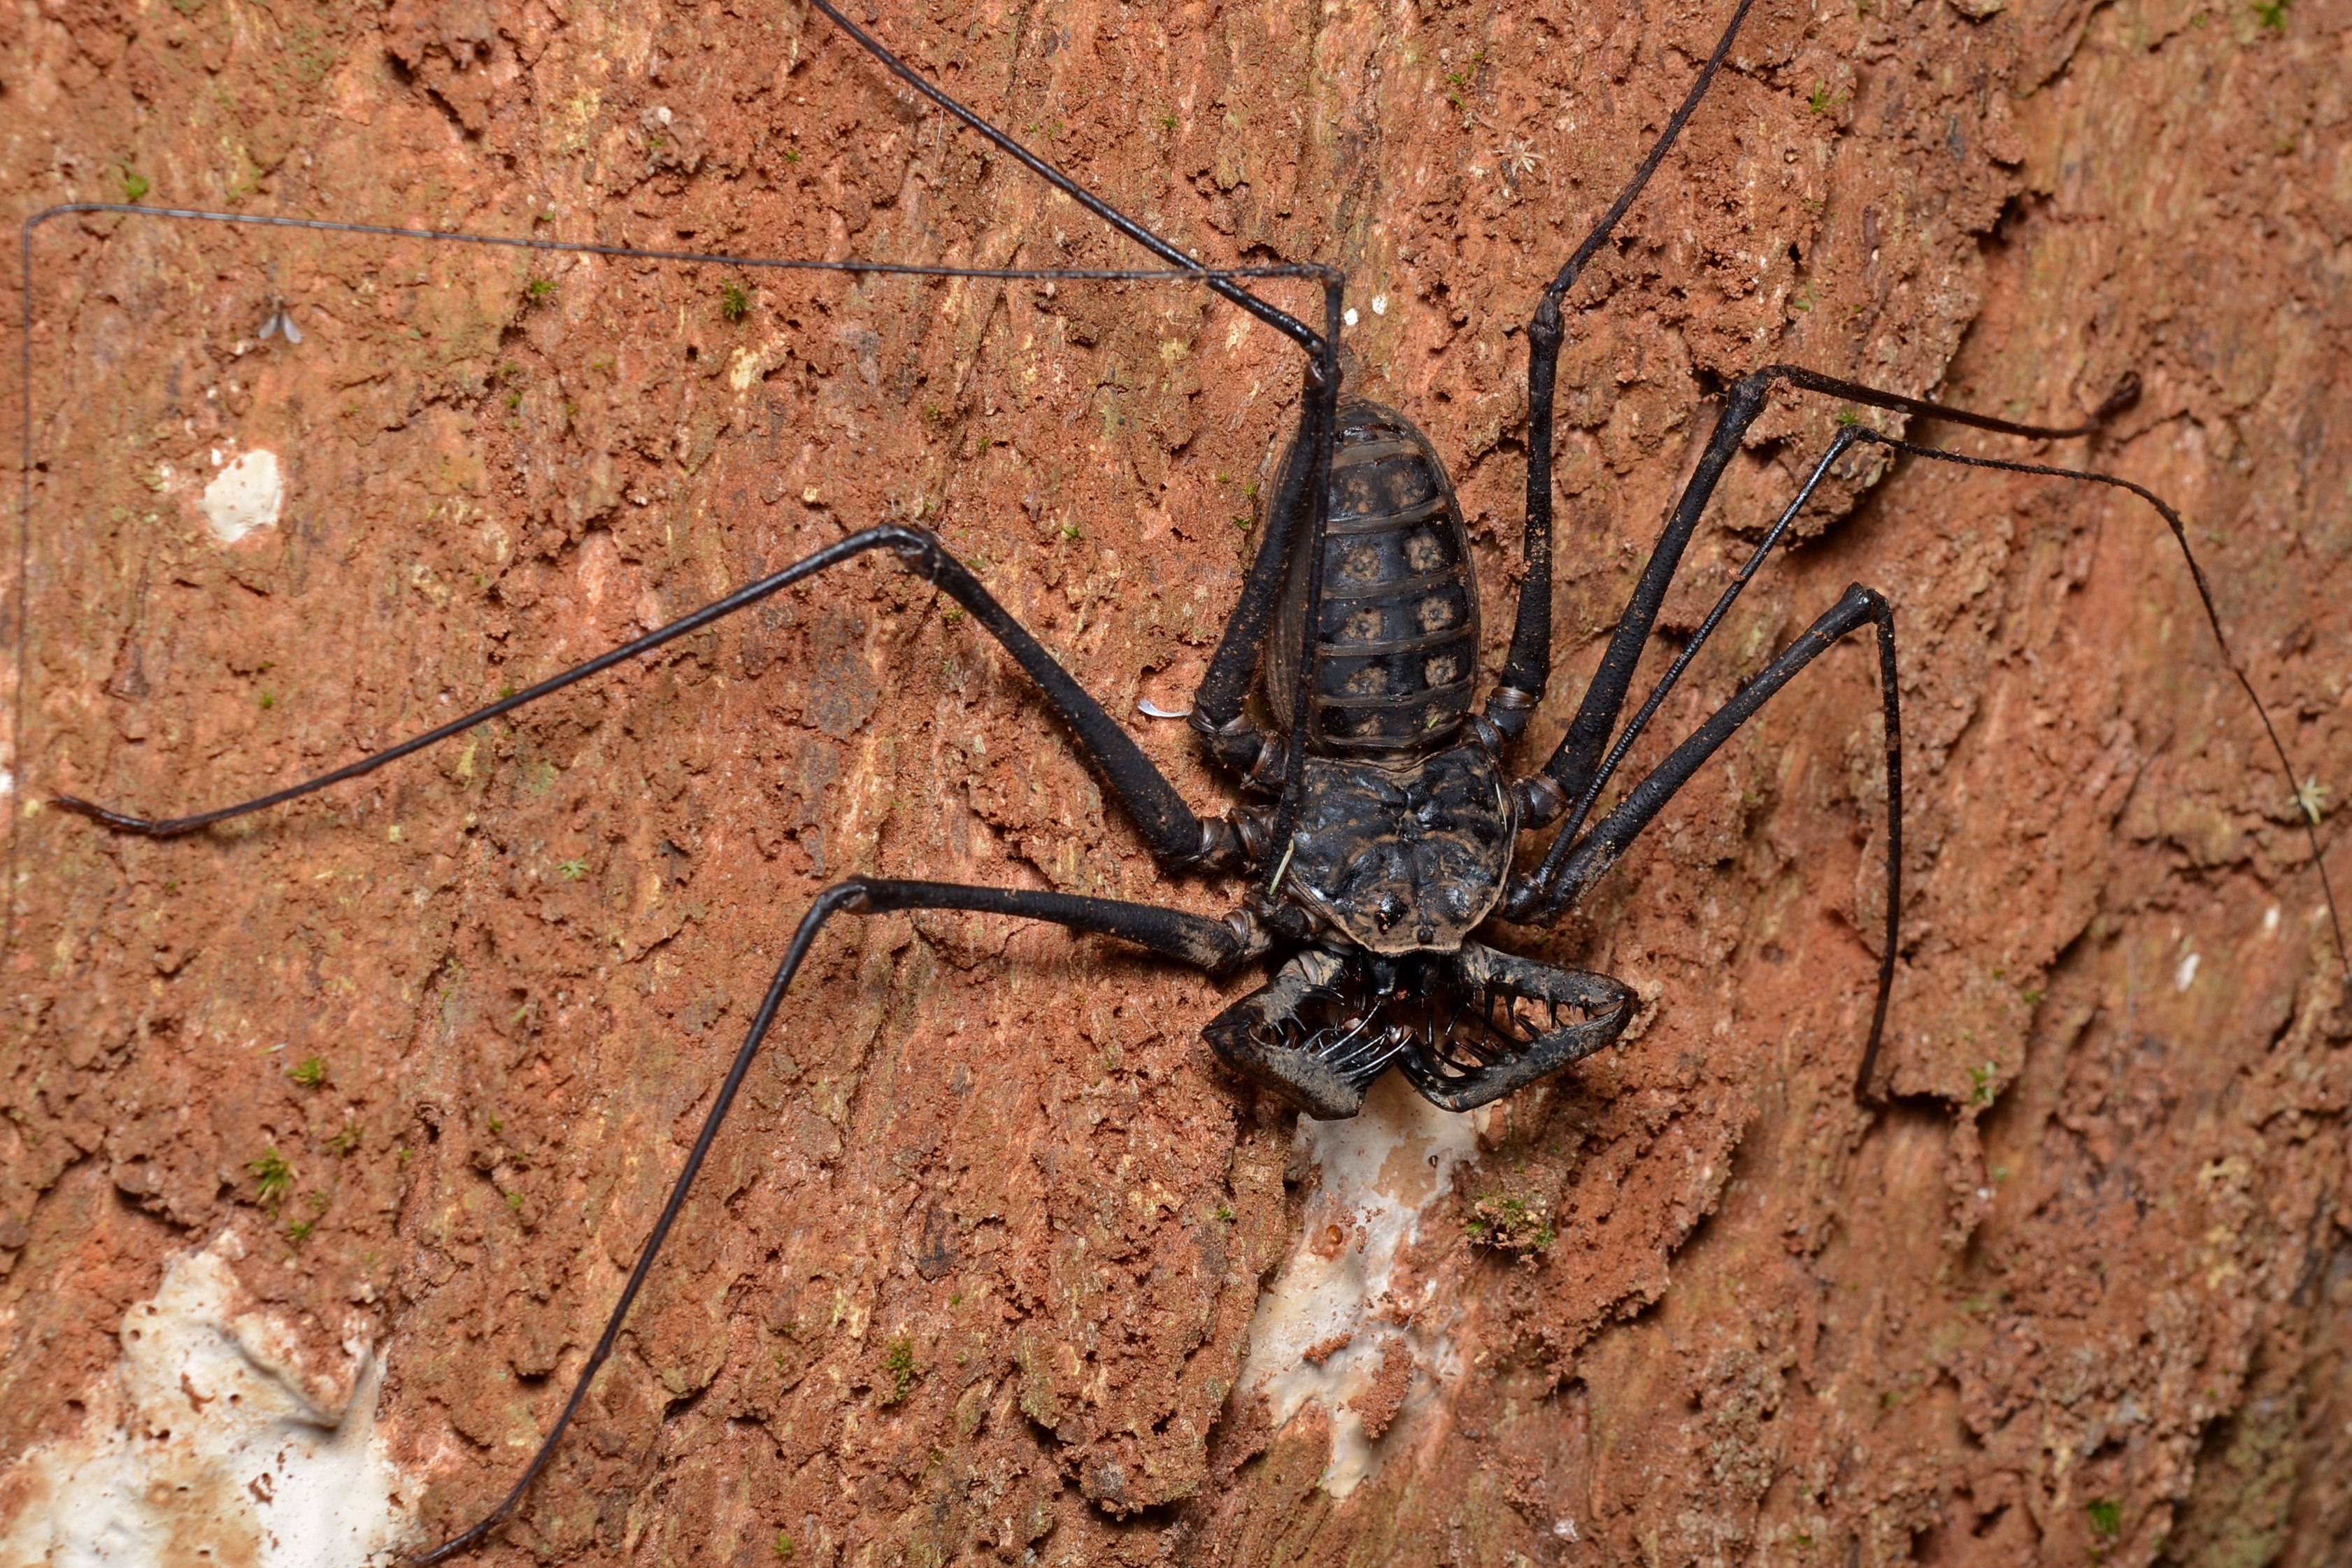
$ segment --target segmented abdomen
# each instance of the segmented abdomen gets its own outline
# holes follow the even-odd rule
[[[1402,416],[1373,404],[1353,404],[1341,410],[1333,454],[1332,515],[1326,541],[1318,624],[1320,658],[1307,742],[1318,752],[1419,753],[1450,741],[1470,710],[1476,675],[1479,608],[1464,523],[1449,481],[1428,439]],[[1307,552],[1296,558],[1268,664],[1268,692],[1278,723],[1290,723]]]

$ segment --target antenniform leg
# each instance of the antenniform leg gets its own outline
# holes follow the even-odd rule
[[[655,631],[492,704],[320,776],[246,802],[177,819],[148,819],[129,816],[68,795],[55,804],[115,829],[152,837],[172,837],[290,800],[368,773],[718,621],[813,574],[872,550],[884,549],[962,605],[1036,682],[1047,704],[1070,729],[1077,748],[1142,832],[1154,856],[1165,866],[1226,865],[1251,861],[1258,846],[1244,843],[1252,822],[1199,818],[1134,741],[928,530],[887,524],[861,531]]]
[[[1701,457],[1648,562],[1569,729],[1541,771],[1557,788],[1557,795],[1538,786],[1528,793],[1530,828],[1547,825],[1590,790],[1601,767],[1635,669],[1698,521],[1748,429],[1764,410],[1770,388],[1776,381],[1868,405],[2038,440],[2085,435],[2137,399],[2138,382],[2129,377],[2085,424],[2053,428],[2025,425],[1823,375],[1794,365],[1770,365],[1734,383]]]
[[[517,1483],[487,1516],[418,1559],[419,1563],[439,1563],[471,1550],[511,1516],[556,1451],[596,1374],[615,1346],[619,1333],[773,1022],[785,994],[824,924],[837,911],[868,914],[920,910],[965,910],[1047,921],[1077,931],[1110,935],[1212,973],[1223,973],[1263,951],[1265,942],[1244,914],[1226,922],[1153,906],[1055,893],[924,882],[855,878],[822,891],[803,918],[622,1292],[568,1399]]]
[[[1877,627],[1887,782],[1886,921],[1872,1026],[1856,1081],[1857,1096],[1866,1099],[1886,1015],[1897,945],[1901,892],[1901,769],[1899,699],[1892,607],[1879,592],[1853,584],[1838,602],[1647,776],[1580,842],[1562,853],[1559,845],[1533,878],[1514,887],[1507,900],[1514,920],[1549,920],[1582,895],[1619,860],[1635,837],[1736,731],[1805,668],[1842,637],[1869,624]]]

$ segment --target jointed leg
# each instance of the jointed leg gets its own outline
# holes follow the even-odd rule
[[[1622,761],[1742,592],[1750,584],[1833,464],[1859,438],[1859,426],[1847,426],[1835,437],[1796,496],[1765,535],[1623,730],[1571,806],[1546,858],[1542,876],[1557,876],[1560,863],[1581,831],[1592,807]]]
[[[2347,981],[2352,981],[2352,946],[2348,946],[2317,832],[2319,818],[2316,807],[2302,801],[2300,775],[2258,691],[2227,640],[2208,580],[2190,546],[2184,519],[2175,508],[2141,485],[2112,474],[1961,454],[1861,430],[1856,437],[1917,457],[1966,467],[2088,482],[2125,490],[2141,499],[2161,516],[2179,548],[2223,661],[2252,705],[2273,752],[2296,795],[2342,969]],[[2127,403],[2138,389],[2135,379],[2101,410],[2101,418]]]
[[[598,1371],[609,1357],[629,1311],[772,1024],[782,1001],[821,928],[837,911],[868,914],[926,909],[970,910],[1049,921],[1079,931],[1112,935],[1213,973],[1223,972],[1262,950],[1264,942],[1244,916],[1226,922],[1152,906],[1045,892],[855,878],[824,890],[803,916],[608,1321],[559,1415],[517,1483],[486,1517],[418,1559],[419,1563],[439,1563],[471,1550],[509,1518],[553,1456]]]
[[[1762,413],[1771,384],[1780,382],[1869,405],[2030,438],[2053,439],[2087,434],[2129,404],[2137,394],[2137,380],[2129,380],[2085,424],[2066,428],[2029,426],[1863,385],[1790,365],[1769,365],[1733,384],[1698,464],[1661,536],[1568,731],[1542,770],[1559,793],[1549,803],[1552,815],[1585,795],[1597,775],[1642,653],[1699,518],[1747,432]],[[1538,811],[1532,826],[1551,819]]]
[[[1746,721],[1841,637],[1867,625],[1875,625],[1879,649],[1887,784],[1886,911],[1877,992],[1870,1033],[1856,1082],[1857,1097],[1870,1099],[1870,1082],[1885,1018],[1898,942],[1902,822],[1899,698],[1892,608],[1878,592],[1854,584],[1836,604],[1682,744],[1564,856],[1556,853],[1534,877],[1512,887],[1507,906],[1512,920],[1548,920],[1577,900],[1616,863],[1634,838]]]
[[[1257,552],[1193,700],[1190,721],[1217,760],[1254,784],[1265,784],[1281,765],[1280,754],[1270,750],[1259,727],[1242,711],[1260,668],[1265,640],[1304,519],[1311,531],[1317,450],[1328,447],[1331,436],[1324,398],[1305,398],[1298,426],[1265,510]]]
[[[154,837],[174,837],[285,802],[368,773],[716,622],[811,575],[871,550],[886,549],[956,600],[999,641],[1037,684],[1048,706],[1069,726],[1078,748],[1143,833],[1156,858],[1171,867],[1231,864],[1255,858],[1242,836],[1251,824],[1198,817],[1133,740],[931,533],[919,528],[888,525],[865,530],[647,635],[456,720],[322,775],[243,803],[184,817],[146,820],[68,795],[54,804],[117,830]]]
[[[1552,457],[1556,376],[1564,333],[1561,305],[1586,265],[1599,252],[1677,139],[1708,89],[1755,1],[1741,0],[1715,50],[1696,78],[1685,100],[1614,202],[1578,247],[1542,295],[1529,328],[1529,418],[1524,557],[1526,563],[1508,658],[1500,686],[1486,707],[1486,718],[1508,741],[1522,735],[1549,679],[1551,639]]]

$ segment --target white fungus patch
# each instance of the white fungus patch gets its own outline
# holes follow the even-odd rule
[[[200,504],[215,537],[225,544],[234,544],[256,529],[277,525],[284,498],[284,483],[278,458],[269,450],[256,448],[234,458],[205,486]]]
[[[254,1568],[353,1568],[389,1562],[418,1542],[411,1510],[420,1488],[394,1465],[374,1428],[381,1365],[355,1342],[341,1380],[306,1375],[289,1331],[265,1313],[240,1310],[239,1289],[224,1255],[226,1238],[173,1262],[156,1296],[124,1314],[121,1362],[85,1400],[89,1415],[82,1435],[35,1447],[0,1474],[8,1513],[0,1517],[0,1563],[79,1568],[161,1568],[179,1564],[250,1564]]]
[[[1389,1073],[1373,1085],[1358,1117],[1335,1122],[1299,1119],[1297,1135],[1302,1152],[1320,1171],[1320,1181],[1308,1202],[1300,1240],[1258,1305],[1240,1384],[1244,1395],[1265,1394],[1273,1426],[1278,1431],[1313,1402],[1329,1414],[1333,1452],[1319,1485],[1335,1498],[1344,1498],[1379,1468],[1380,1440],[1367,1431],[1364,1408],[1393,1416],[1396,1396],[1379,1386],[1392,1352],[1410,1358],[1412,1391],[1402,1403],[1408,1414],[1446,1370],[1448,1313],[1433,1310],[1437,1281],[1397,1281],[1398,1253],[1418,1235],[1422,1221],[1452,1190],[1454,1167],[1474,1152],[1480,1117],[1442,1111],[1413,1092],[1399,1074]]]

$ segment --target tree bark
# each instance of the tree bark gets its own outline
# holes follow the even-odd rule
[[[2344,4],[1763,3],[1676,151],[1572,297],[1558,402],[1555,676],[1523,754],[1554,744],[1730,381],[1777,361],[2034,423],[2074,424],[2137,374],[2140,399],[2096,438],[2038,445],[1867,416],[1914,441],[2129,477],[2182,509],[2231,640],[2300,770],[2279,772],[2159,518],[2125,494],[1856,450],[1631,758],[1646,768],[1855,581],[1894,601],[1904,666],[1906,899],[1880,1110],[1851,1098],[1877,964],[1884,788],[1874,655],[1842,648],[1762,711],[1559,930],[1497,929],[1497,946],[1625,978],[1645,1007],[1619,1047],[1470,1119],[1429,1111],[1391,1081],[1356,1123],[1308,1124],[1220,1070],[1197,1030],[1258,976],[1213,982],[1108,943],[967,913],[837,921],[823,936],[580,1425],[489,1561],[779,1563],[2326,1564],[2352,1542],[2352,1016],[2303,818],[2351,780],[2352,11]],[[110,1420],[99,1398],[173,1260],[209,1248],[334,1405],[384,1363],[377,1418],[417,1542],[459,1529],[501,1496],[569,1391],[797,921],[818,889],[856,871],[1232,909],[1238,883],[1162,878],[1007,658],[931,588],[879,559],[845,567],[650,658],[315,799],[178,842],[120,839],[43,805],[60,792],[166,815],[260,793],[446,721],[874,522],[932,526],[1205,811],[1231,792],[1175,723],[1234,597],[1301,384],[1297,351],[1196,287],[847,279],[80,214],[31,236],[29,541],[15,640],[9,998],[0,1101],[0,1508],[20,1533],[58,1456]],[[755,256],[1101,268],[1147,258],[907,95],[811,10],[401,0],[387,11],[97,0],[7,14],[14,207],[104,200]],[[858,18],[1028,145],[1204,260],[1323,259],[1349,273],[1348,386],[1408,414],[1449,463],[1478,550],[1490,677],[1507,643],[1526,455],[1526,323],[1538,292],[1678,102],[1730,7],[1056,4],[925,11],[889,0]],[[1663,622],[1685,638],[1848,413],[1782,393],[1727,477]]]

